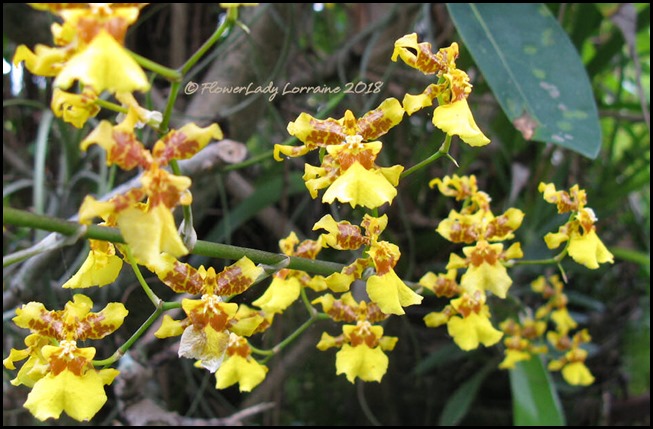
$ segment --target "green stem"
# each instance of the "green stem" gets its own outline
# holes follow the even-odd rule
[[[95,367],[106,367],[112,364],[121,358],[133,345],[150,327],[160,316],[164,312],[173,309],[181,308],[181,302],[161,302],[154,312],[124,344],[110,357],[106,359],[91,361]]]
[[[265,363],[274,355],[291,343],[305,331],[314,323],[319,320],[324,320],[329,319],[329,315],[322,313],[315,313],[291,334],[271,349],[267,350],[263,350],[255,348],[250,345],[252,352],[261,355],[265,356],[261,363]]]
[[[457,162],[448,153],[450,148],[452,137],[447,134],[443,143],[439,150],[435,153],[429,157],[423,160],[417,164],[403,172],[400,177],[402,179],[416,172],[442,157],[445,157],[449,159],[457,166],[458,166]]]
[[[162,305],[163,312],[164,311],[168,311],[174,309],[178,309],[182,308],[182,303],[180,302],[173,301],[171,302],[164,302]]]
[[[146,282],[142,275],[137,263],[132,254],[130,247],[128,245],[121,248],[125,251],[127,259],[135,274],[141,286],[150,300],[157,309],[162,305],[163,301],[155,294]]]
[[[93,102],[97,105],[103,108],[117,112],[127,114],[129,109],[118,104],[101,99],[97,99]]]
[[[275,353],[274,349],[265,350],[259,349],[249,344],[252,353],[263,356],[271,356],[275,354]]]
[[[169,78],[172,82],[160,129],[163,133],[167,132],[173,109],[175,103],[181,88],[181,81],[183,77],[199,60],[220,38],[226,30],[232,26],[237,17],[237,11],[232,13],[232,9],[238,8],[230,8],[227,18],[216,30],[213,34],[178,70],[174,70],[174,78],[169,77],[162,73],[161,74]],[[170,72],[170,69],[163,68],[163,71]],[[150,60],[140,57],[143,62]],[[159,74],[161,72],[148,67]],[[154,65],[161,67],[158,64],[149,62]],[[145,63],[140,64],[146,67]]]
[[[162,116],[162,121],[160,125],[159,129],[161,133],[167,133],[174,106],[181,86],[181,82],[172,82],[167,103],[164,112]]]
[[[554,258],[548,258],[550,259],[528,260],[517,260],[513,261],[508,265],[507,266],[511,267],[517,265],[544,265],[555,264],[559,262]]]
[[[103,360],[94,360],[92,362],[95,367],[105,367],[110,365],[120,359],[160,316],[163,312],[163,306],[159,306],[154,312],[139,328],[111,357]]]
[[[512,267],[516,265],[544,265],[557,264],[559,265],[562,260],[567,255],[569,243],[568,242],[564,249],[557,255],[552,258],[535,260],[513,260],[510,264],[506,264],[507,267]]]
[[[180,71],[169,68],[161,65],[151,60],[133,52],[129,51],[131,56],[135,59],[138,64],[147,69],[163,77],[172,82],[177,82],[181,81],[182,77],[182,73]]]
[[[280,351],[297,338],[305,331],[314,323],[319,320],[325,320],[330,319],[328,315],[323,313],[316,313],[312,316],[292,333],[285,339],[275,346],[272,350],[276,353]]]
[[[220,38],[227,29],[231,28],[237,19],[238,13],[237,8],[229,8],[227,12],[227,16],[225,20],[197,51],[179,68],[181,75],[185,75],[199,60]]]
[[[316,313],[317,315],[317,311],[313,306],[309,300],[304,287],[303,286],[300,290],[300,294],[302,301],[308,312],[310,317],[313,317]]]
[[[344,267],[344,265],[336,263],[279,254],[253,249],[221,244],[198,240],[194,248],[192,253],[198,255],[219,258],[237,260],[243,256],[247,257],[254,262],[266,265],[275,265],[287,258],[290,260],[286,268],[296,270],[305,271],[312,274],[329,275],[336,272],[340,272]]]
[[[327,275],[343,270],[344,265],[337,263],[285,255],[253,249],[198,240],[191,253],[214,258],[237,260],[246,255],[253,262],[268,265],[275,265],[287,258],[289,262],[286,268],[303,271],[314,274]],[[3,224],[44,230],[63,234],[69,236],[79,232],[79,223],[41,215],[37,215],[29,212],[8,207],[3,208]],[[109,241],[115,243],[125,243],[124,239],[118,229],[95,225],[88,225],[87,229],[81,238]]]
[[[206,42],[175,72],[179,77],[173,80],[160,127],[161,132],[167,132],[175,103],[181,88],[181,79],[220,38],[227,29],[231,27],[237,18],[237,8],[230,8],[226,19]],[[183,211],[184,221],[187,228],[193,228],[192,221],[192,212],[190,206],[183,206]],[[182,174],[176,160],[171,160],[170,165],[174,174],[178,176]]]

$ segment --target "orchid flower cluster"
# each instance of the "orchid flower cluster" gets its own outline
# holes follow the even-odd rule
[[[194,267],[180,259],[192,252],[193,242],[179,232],[173,210],[192,206],[191,179],[180,174],[175,161],[187,159],[224,134],[216,123],[202,128],[193,123],[168,131],[161,114],[139,106],[136,93],[149,90],[151,84],[138,61],[124,46],[125,34],[146,4],[65,4],[33,4],[58,16],[63,21],[52,26],[55,46],[18,47],[14,59],[35,74],[55,78],[51,110],[65,121],[80,129],[103,108],[112,107],[122,113],[116,123],[102,119],[81,143],[83,152],[95,144],[106,152],[106,164],[141,172],[140,185],[104,201],[87,195],[79,210],[80,222],[87,225],[99,219],[102,225],[119,228],[124,243],[89,240],[90,252],[78,271],[62,287],[79,289],[114,285],[126,261],[142,281],[141,267],[155,274],[161,284],[184,297],[179,302],[163,303],[144,281],[140,283],[156,307],[156,318],[166,310],[180,308],[185,316],[178,320],[163,314],[156,338],[179,337],[178,355],[215,374],[215,388],[222,389],[238,384],[240,391],[250,391],[264,380],[268,371],[264,361],[283,347],[261,350],[252,345],[252,337],[265,331],[295,302],[301,300],[311,313],[310,323],[327,318],[342,325],[337,333],[322,332],[318,350],[336,349],[335,370],[349,381],[381,381],[398,338],[385,335],[384,321],[422,303],[424,294],[432,293],[450,300],[442,310],[429,313],[423,320],[428,327],[445,326],[456,344],[465,351],[504,342],[506,357],[499,367],[508,368],[547,349],[535,343],[544,336],[549,318],[556,326],[546,337],[561,356],[550,362],[549,370],[560,370],[569,384],[590,384],[594,379],[584,363],[588,353],[581,347],[591,340],[585,329],[570,336],[577,325],[568,312],[560,278],[537,279],[532,287],[547,300],[533,319],[509,320],[494,328],[490,308],[491,299],[505,299],[513,282],[507,270],[524,257],[519,241],[511,243],[525,216],[517,207],[495,215],[489,195],[478,188],[475,176],[448,176],[433,179],[429,185],[462,205],[440,222],[436,232],[450,242],[462,245],[462,254],[451,253],[445,273],[426,273],[416,284],[404,280],[395,270],[402,254],[398,246],[383,237],[389,217],[378,212],[393,204],[404,169],[402,165],[382,166],[377,163],[384,144],[379,140],[408,115],[437,103],[432,116],[433,125],[447,134],[440,154],[446,157],[453,135],[475,148],[491,143],[475,123],[467,99],[472,89],[467,73],[457,68],[458,44],[432,52],[430,43],[419,43],[415,33],[396,40],[392,58],[438,79],[420,94],[388,99],[359,117],[348,109],[341,118],[318,119],[304,112],[288,124],[287,131],[301,142],[300,146],[274,145],[274,158],[278,161],[319,150],[319,165],[305,164],[303,178],[309,194],[327,204],[348,204],[365,212],[360,219],[337,219],[329,213],[314,223],[317,238],[300,240],[294,231],[278,242],[283,256],[315,260],[323,248],[345,252],[350,262],[339,271],[323,276],[286,268],[257,265],[245,256],[218,272],[212,267]],[[120,373],[110,367],[131,347],[135,336],[108,359],[95,360],[96,348],[78,345],[79,341],[103,339],[120,328],[129,313],[122,303],[110,303],[97,313],[90,298],[78,292],[62,310],[49,310],[40,302],[29,302],[16,310],[15,325],[30,331],[23,350],[12,349],[3,363],[8,369],[25,360],[11,384],[31,387],[25,406],[37,419],[59,418],[62,412],[79,421],[91,419],[107,401],[105,390]],[[551,250],[567,243],[556,264],[567,254],[592,270],[613,258],[596,234],[594,211],[587,207],[586,193],[575,186],[568,192],[555,190],[554,184],[540,184],[545,200],[556,205],[560,213],[570,213],[569,221],[544,239]],[[272,280],[250,305],[230,301],[268,277]],[[136,129],[149,125],[159,136],[153,144],[140,142]],[[108,103],[99,97],[113,97],[117,103]]]
[[[505,357],[498,367],[504,369],[513,368],[517,362],[530,359],[532,355],[545,353],[549,352],[549,346],[542,341],[546,332],[546,339],[553,348],[558,356],[549,362],[548,369],[552,371],[561,371],[564,379],[571,385],[591,385],[594,381],[594,377],[584,363],[588,355],[587,349],[580,347],[592,340],[586,328],[576,332],[570,338],[570,332],[579,326],[567,309],[568,300],[563,291],[564,284],[558,275],[552,275],[547,278],[542,275],[531,283],[532,290],[541,295],[546,302],[536,310],[534,318],[530,316],[525,316],[518,322],[512,319],[505,320],[501,325],[501,330],[507,335],[504,340],[505,350]],[[546,331],[549,319],[555,323],[555,330]]]

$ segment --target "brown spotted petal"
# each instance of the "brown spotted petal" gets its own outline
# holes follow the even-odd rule
[[[190,158],[206,146],[212,139],[219,140],[223,139],[223,134],[220,128],[216,123],[202,129],[193,123],[189,123],[178,130],[172,130],[161,139],[155,143],[152,152],[155,160],[161,165],[167,165],[172,159],[181,160]]]
[[[264,269],[256,265],[246,257],[242,257],[239,261],[226,268],[216,276],[216,288],[214,293],[221,296],[230,296],[239,294],[245,291],[254,283],[256,279],[264,273]]]
[[[394,98],[388,98],[381,103],[377,108],[367,113],[359,119],[357,124],[364,142],[374,140],[388,132],[393,127],[400,123],[404,114],[404,109],[399,101]]]
[[[322,240],[328,247],[340,250],[355,250],[369,243],[369,239],[362,234],[360,227],[353,225],[347,221],[336,222],[331,215],[326,215],[314,225],[313,230],[324,229],[329,233],[320,235]]]

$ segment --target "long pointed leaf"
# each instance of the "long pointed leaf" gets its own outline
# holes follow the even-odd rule
[[[556,391],[549,373],[546,369],[540,357],[533,357],[529,360],[517,363],[514,369],[510,369],[510,382],[513,401],[513,423],[517,426],[560,426],[565,425],[565,417]]]
[[[601,147],[601,132],[596,104],[589,80],[581,59],[566,33],[543,4],[505,3],[476,4],[470,3],[449,3],[448,9],[462,39],[488,83],[504,112],[526,139],[556,144],[572,150],[590,158],[596,158]]]

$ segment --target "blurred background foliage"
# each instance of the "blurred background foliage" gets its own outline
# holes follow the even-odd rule
[[[456,41],[462,46],[458,66],[469,73],[475,88],[469,101],[477,121],[493,143],[480,149],[454,143],[451,153],[461,167],[442,159],[401,182],[397,199],[387,211],[390,221],[383,238],[398,244],[403,254],[396,271],[406,280],[416,281],[427,271],[442,272],[451,252],[460,250],[433,231],[453,205],[426,185],[430,179],[448,174],[476,174],[481,189],[489,193],[496,213],[513,205],[527,214],[517,234],[528,259],[552,256],[541,238],[561,223],[537,191],[539,181],[554,182],[559,190],[577,183],[587,190],[589,205],[597,212],[599,234],[615,256],[615,263],[590,271],[566,259],[563,264],[569,278],[566,290],[574,316],[594,337],[587,364],[597,381],[586,388],[571,387],[552,374],[569,425],[649,425],[650,413],[650,4],[562,4],[546,4],[563,27],[585,63],[600,115],[602,147],[595,160],[545,142],[526,141],[505,116],[454,27],[445,4],[266,4],[240,10],[249,35],[236,27],[186,78],[197,83],[218,82],[222,86],[261,85],[342,87],[350,82],[383,83],[379,94],[279,94],[270,101],[269,96],[209,93],[179,96],[172,126],[193,120],[202,125],[217,120],[228,138],[246,144],[253,163],[238,169],[220,166],[193,178],[195,224],[199,238],[277,252],[278,240],[294,229],[300,237],[316,238],[311,226],[325,213],[356,214],[347,206],[328,207],[308,195],[301,180],[304,162],[316,163],[314,158],[290,159],[280,163],[271,158],[272,145],[288,140],[286,125],[301,113],[339,118],[348,108],[358,116],[377,106],[384,98],[419,93],[432,79],[390,59],[395,39],[413,31],[437,49]],[[234,388],[215,391],[213,376],[176,357],[175,343],[144,338],[129,355],[152,371],[140,391],[168,410],[199,418],[225,416],[258,403],[272,402],[272,408],[246,419],[247,424],[286,425],[432,425],[445,422],[467,425],[509,425],[513,421],[508,373],[495,368],[503,356],[499,346],[463,354],[442,329],[426,329],[421,318],[444,304],[430,295],[420,307],[407,309],[408,317],[390,318],[385,326],[386,334],[400,337],[383,383],[351,384],[342,376],[335,376],[335,352],[314,349],[322,330],[335,334],[335,324],[321,322],[271,361],[267,380],[248,395]],[[8,67],[17,45],[51,44],[49,29],[52,17],[22,4],[3,4],[3,205],[66,218],[74,216],[85,194],[102,195],[131,177],[106,167],[101,149],[79,154],[79,143],[99,119],[112,116],[105,112],[80,131],[48,114],[52,82]],[[141,18],[128,35],[128,48],[170,68],[180,66],[214,30],[225,12],[216,4],[153,3],[142,11]],[[58,287],[79,267],[87,252],[84,242],[3,269],[3,358],[12,346],[21,345],[24,333],[10,322],[15,307],[36,297],[50,308],[61,308],[72,294]],[[423,111],[406,119],[385,136],[380,165],[413,165],[438,150],[444,136],[431,125],[430,115]],[[98,357],[106,357],[151,314],[151,305],[133,277],[125,269],[117,285],[87,292],[96,303],[119,299],[131,312],[117,336],[98,347]],[[511,270],[513,301],[491,304],[497,321],[531,299],[528,286],[543,268],[522,267]],[[34,423],[22,405],[28,390],[8,385],[14,374],[3,371],[3,425]],[[306,320],[305,309],[298,304],[279,317],[261,344],[270,347]],[[3,229],[3,255],[31,246],[47,233],[11,227]],[[109,391],[109,403],[90,425],[105,425],[120,422],[117,398]],[[144,103],[159,111],[164,107],[169,83],[158,78]],[[221,267],[226,262],[191,256],[187,262]],[[251,301],[263,292],[261,284],[241,297]],[[320,258],[340,262],[341,254],[324,250]],[[50,425],[67,425],[74,423],[64,418]]]

